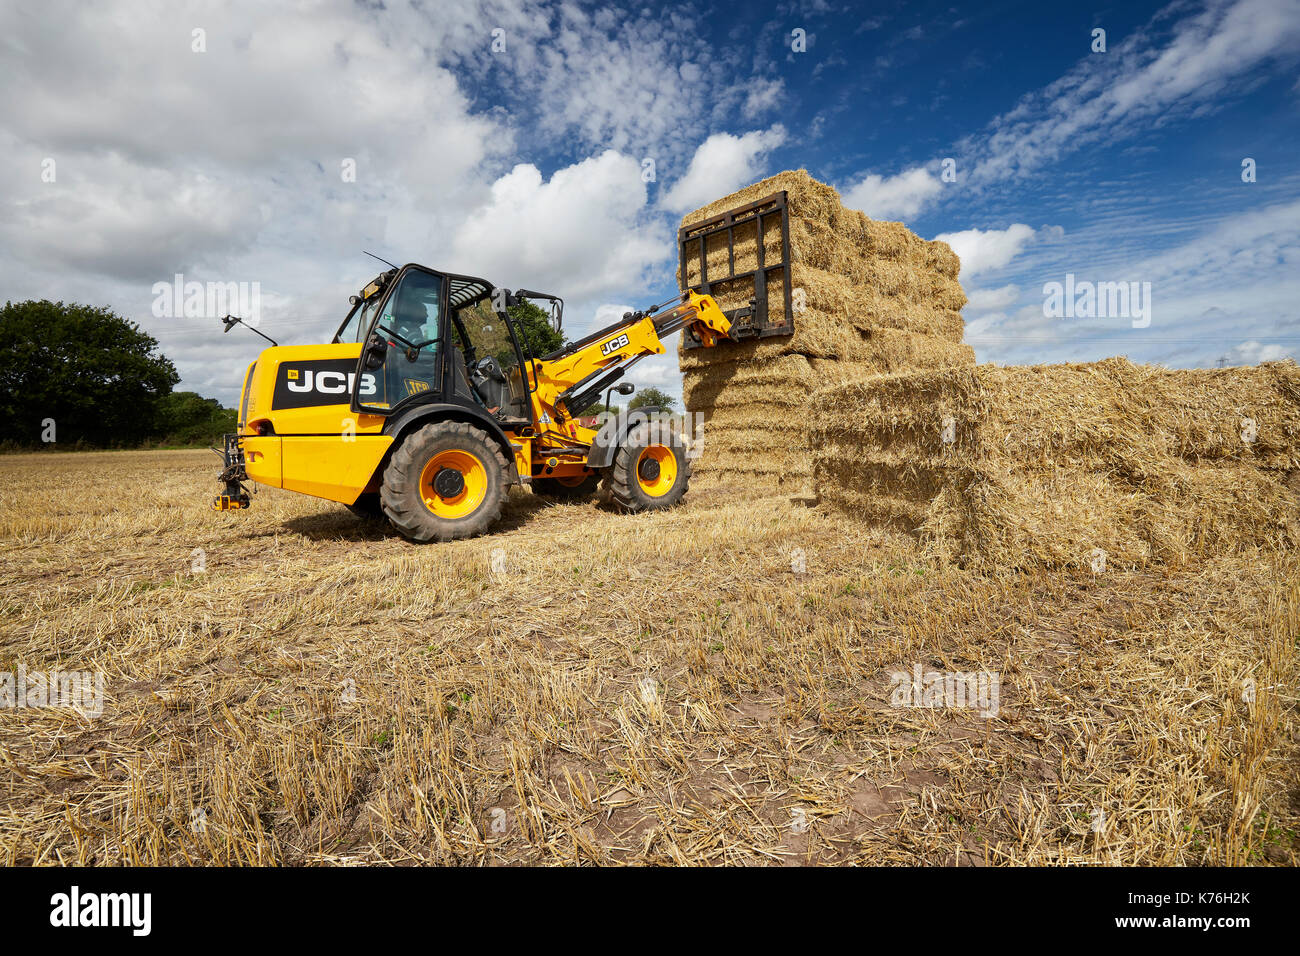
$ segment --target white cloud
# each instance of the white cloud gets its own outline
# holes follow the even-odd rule
[[[637,160],[609,149],[600,155],[555,172],[548,182],[532,164],[521,164],[492,184],[490,200],[468,216],[456,234],[450,266],[491,277],[505,285],[536,288],[576,299],[608,292],[613,289],[642,287],[646,268],[672,255],[671,240],[641,221],[648,197]]]
[[[873,174],[867,174],[844,192],[843,199],[846,206],[861,210],[869,216],[878,219],[896,219],[913,217],[942,190],[942,183],[923,167],[919,166],[889,177]]]
[[[1185,117],[1200,116],[1219,107],[1264,77],[1271,62],[1288,67],[1300,53],[1300,0],[1211,0],[1202,11],[1175,19],[1185,8],[1176,3],[1157,13],[1147,25],[1123,37],[1113,36],[1106,54],[1085,54],[1068,72],[1050,84],[1023,97],[1015,107],[992,120],[986,130],[956,143],[960,169],[971,171],[962,181],[977,189],[1030,173],[1090,144],[1115,140]],[[879,218],[916,216],[938,195],[942,185],[920,166],[889,177],[869,173],[843,191],[847,204]]]
[[[1117,138],[1142,128],[1214,109],[1258,79],[1269,60],[1293,57],[1300,48],[1300,0],[1239,0],[1210,3],[1200,12],[1170,24],[1171,14],[1182,10],[1176,4],[1157,13],[1149,24],[1121,40],[1115,36],[1106,54],[1086,54],[1072,70],[1042,90],[1025,97],[1014,109],[994,120],[986,134],[966,140],[961,151],[970,161],[962,165],[972,169],[971,182],[980,184],[1025,174],[1091,143]]]
[[[234,3],[201,11],[176,2],[140,19],[122,5],[83,4],[74,16],[22,14],[11,5],[0,7],[0,69],[11,83],[28,91],[6,108],[0,135],[0,277],[14,294],[66,298],[81,276],[90,278],[88,301],[116,300],[124,312],[148,325],[149,286],[180,271],[202,281],[260,281],[268,294],[272,280],[301,301],[326,288],[338,295],[338,276],[352,272],[363,245],[394,257],[431,249],[430,237],[445,236],[486,191],[490,170],[515,143],[503,116],[473,113],[454,73],[430,60],[427,48],[412,42],[411,10],[401,7],[385,17],[356,5],[325,5],[308,16],[293,9]],[[171,344],[177,366],[202,365],[204,340],[198,332]],[[43,183],[37,173],[46,157],[56,162],[57,180]],[[206,31],[206,52],[191,49],[197,23]],[[445,38],[440,27],[419,34],[435,47]],[[356,160],[355,183],[343,179],[343,160]],[[402,231],[404,218],[418,223],[418,230]]]
[[[785,128],[778,124],[766,130],[752,131],[738,137],[728,133],[715,133],[698,147],[685,174],[666,192],[661,201],[663,207],[676,212],[686,212],[715,200],[758,178],[762,160],[768,152],[782,144],[786,137]]]
[[[961,260],[961,277],[967,278],[980,272],[1005,267],[1034,237],[1034,229],[1025,224],[1017,223],[1003,230],[989,230],[971,229],[953,233],[940,234],[934,238],[948,243]]]
[[[740,111],[748,86],[723,49],[711,54],[703,37],[684,45],[662,31],[662,15],[588,11],[566,3],[548,9],[469,0],[428,7],[326,3],[310,15],[237,2],[198,13],[179,1],[142,20],[122,6],[85,6],[73,17],[0,9],[0,68],[12,86],[27,90],[0,121],[0,280],[14,299],[43,297],[110,305],[157,337],[189,386],[232,401],[243,363],[256,355],[262,340],[199,320],[159,320],[150,314],[152,284],[182,272],[188,280],[261,282],[264,330],[286,344],[327,338],[342,317],[348,297],[381,267],[360,252],[471,272],[511,286],[529,285],[566,296],[571,333],[586,323],[598,301],[645,292],[648,271],[672,259],[673,230],[660,210],[649,208],[638,161],[645,145],[656,145],[661,170],[702,138],[716,112],[731,117]],[[544,176],[528,159],[551,148],[573,164]],[[637,151],[582,153],[583,142],[636,144]],[[754,110],[779,94],[779,81],[756,87]],[[198,24],[207,30],[207,53],[191,52],[191,30]],[[506,30],[507,52],[490,54],[491,29]],[[57,183],[39,180],[44,157],[57,160]],[[346,158],[356,159],[355,183],[339,175]],[[670,58],[682,64],[680,72],[659,69]]]
[[[0,223],[0,239],[15,258],[29,264],[60,263],[71,269],[149,284],[171,274],[167,269],[184,271],[200,264],[212,265],[223,260],[227,254],[244,248],[263,226],[267,214],[250,195],[228,184],[201,174],[172,173],[160,170],[147,177],[135,175],[136,170],[116,157],[101,157],[91,164],[63,171],[69,187],[37,190],[25,202],[17,203]]]
[[[681,378],[676,355],[660,356],[647,359],[640,363],[629,373],[629,377],[641,388],[652,386],[667,390],[674,390],[680,388]]]
[[[1150,282],[1151,327],[1136,330],[1126,318],[1057,319],[1044,317],[1041,299],[1008,311],[974,314],[966,327],[966,341],[976,347],[978,359],[1011,362],[1089,361],[1120,353],[1136,361],[1159,362],[1178,367],[1248,364],[1293,356],[1300,352],[1300,224],[1300,200],[1229,215],[1203,225],[1195,235],[1157,253],[1143,256],[1115,243],[1113,230],[1103,228],[1098,239],[1071,250],[1035,248],[1017,263],[1016,277],[1034,300],[1042,282],[1061,281],[1068,270],[1084,281]],[[1083,231],[1075,233],[1075,243],[1086,238]]]
[[[1008,284],[998,288],[969,290],[967,294],[968,298],[968,308],[973,311],[1000,310],[1014,304],[1019,298],[1020,292],[1019,287],[1014,284]]]
[[[6,105],[5,127],[21,138],[38,142],[55,157],[112,151],[143,167],[172,169],[196,161],[211,167],[264,170],[282,163],[287,152],[302,162],[328,162],[336,175],[343,156],[361,159],[361,182],[384,170],[420,184],[456,179],[497,149],[510,144],[508,128],[494,117],[473,115],[453,73],[428,59],[426,50],[410,40],[406,13],[374,19],[363,10],[335,3],[305,15],[295,8],[233,3],[194,10],[181,3],[161,6],[146,17],[137,17],[123,4],[82,4],[74,16],[28,15],[7,4],[0,15],[4,36],[22,38],[0,48],[6,78],[27,91]],[[206,32],[206,52],[193,52],[191,31],[200,23]],[[444,32],[434,25],[426,39],[436,45]]]
[[[750,82],[742,109],[743,116],[747,119],[752,119],[765,112],[775,107],[784,91],[784,82],[781,78],[773,79],[755,78]]]
[[[639,362],[629,370],[626,380],[632,382],[639,391],[649,387],[655,387],[680,399],[681,395],[682,379],[675,350],[671,347],[667,355],[649,357]]]
[[[1225,365],[1253,365],[1268,361],[1276,361],[1294,357],[1298,354],[1295,346],[1286,346],[1275,344],[1263,344],[1253,339],[1239,344],[1228,351],[1225,356]]]
[[[628,312],[635,311],[635,307],[629,304],[621,303],[602,303],[595,308],[591,325],[592,330],[608,326],[619,320]]]
[[[640,157],[650,156],[663,167],[682,159],[689,144],[734,120],[737,114],[753,119],[776,103],[784,86],[781,80],[753,77],[753,48],[715,43],[701,13],[687,4],[665,9],[585,5],[564,0],[550,4],[483,1],[458,12],[456,40],[439,48],[477,78],[500,81],[503,76],[519,95],[509,105],[512,114],[553,142],[594,150],[611,148]],[[442,32],[445,1],[425,7],[429,28]],[[488,54],[491,28],[504,30],[506,51]]]

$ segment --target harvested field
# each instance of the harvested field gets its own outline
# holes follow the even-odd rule
[[[1151,571],[1048,571],[995,577],[953,567],[905,536],[773,497],[693,492],[680,510],[632,517],[513,492],[498,535],[422,548],[324,501],[263,489],[247,514],[208,512],[215,458],[198,451],[0,456],[0,565],[5,582],[0,672],[72,669],[105,673],[104,713],[0,708],[0,860],[6,863],[503,863],[1296,864],[1300,814],[1295,687],[1300,626],[1300,570],[1294,554],[1248,551]],[[997,715],[961,707],[898,707],[891,675],[915,669],[1000,674]],[[122,487],[150,489],[131,501]]]
[[[1154,562],[1181,564],[1209,553],[1231,553],[1255,547],[1292,549],[1300,540],[1300,370],[1291,362],[1236,369],[1169,370],[1110,359],[1082,365],[948,369],[874,379],[820,392],[812,400],[823,412],[813,429],[815,484],[822,503],[911,531],[963,562],[994,568],[1049,566],[1090,567],[1098,548],[1108,562],[1135,568]]]
[[[710,349],[679,349],[679,363],[684,375],[684,404],[701,428],[702,454],[694,467],[698,482],[713,485],[740,478],[749,486],[810,492],[811,464],[806,443],[745,444],[764,423],[761,417],[737,417],[736,424],[724,424],[712,414],[718,410],[773,405],[788,407],[788,415],[806,414],[809,397],[816,388],[869,376],[974,364],[974,350],[961,343],[964,327],[960,312],[966,301],[958,279],[959,261],[945,243],[924,241],[899,223],[877,222],[842,206],[838,193],[801,170],[779,174],[688,214],[681,222],[685,229],[733,208],[786,191],[790,218],[792,308],[786,309],[784,284],[769,279],[767,290],[768,317],[777,325],[792,321],[794,334],[744,342],[723,342]],[[734,254],[729,256],[724,235],[688,247],[684,272],[678,279],[695,288],[705,274],[712,279],[757,268],[760,240],[756,223],[735,226]],[[713,284],[709,289],[724,310],[745,306],[755,294],[752,277]],[[765,218],[761,240],[764,265],[781,261],[779,218]]]

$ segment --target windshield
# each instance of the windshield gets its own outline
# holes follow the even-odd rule
[[[369,326],[374,309],[381,296],[375,295],[370,299],[360,304],[354,310],[336,336],[335,341],[339,343],[359,342],[363,340],[365,331]]]

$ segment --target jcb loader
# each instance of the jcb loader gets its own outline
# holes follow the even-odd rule
[[[563,300],[543,292],[499,289],[484,279],[441,272],[413,263],[381,273],[351,300],[351,307],[330,344],[268,347],[246,371],[235,434],[225,436],[218,511],[248,508],[247,480],[340,502],[362,515],[384,516],[404,535],[416,541],[449,540],[484,533],[497,518],[510,485],[523,483],[539,494],[567,499],[599,493],[605,502],[629,513],[671,507],[685,494],[691,470],[680,430],[655,408],[612,416],[597,430],[581,426],[577,416],[612,389],[630,395],[631,385],[620,380],[641,357],[665,353],[664,339],[683,330],[688,348],[711,348],[720,340],[791,334],[788,226],[784,192],[680,231],[681,275],[695,261],[701,282],[671,302],[633,313],[548,355],[532,356],[508,309],[522,300],[548,300],[556,329],[563,321]],[[768,216],[780,222],[780,261],[764,263],[761,242],[757,269],[736,273],[734,247],[736,232],[762,229]],[[755,293],[747,306],[724,313],[708,290],[723,283],[742,282]],[[786,314],[768,316],[768,280],[784,282]],[[726,253],[722,276],[709,277],[705,251]]]

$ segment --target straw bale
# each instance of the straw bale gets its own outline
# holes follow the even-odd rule
[[[687,226],[726,212],[731,209],[762,199],[776,192],[786,191],[789,215],[816,220],[836,228],[845,212],[838,193],[834,188],[811,177],[805,169],[782,172],[726,196],[686,214],[682,220],[682,225]]]
[[[788,197],[791,267],[803,266],[845,277],[856,285],[916,301],[932,302],[945,309],[958,310],[966,303],[957,280],[960,261],[945,243],[922,240],[901,223],[873,221],[859,211],[844,208],[836,191],[800,170],[781,173],[702,207],[682,218],[685,227],[785,189]],[[728,309],[744,305],[753,294],[752,282],[718,282],[736,273],[758,268],[758,236],[755,222],[735,227],[732,254],[728,254],[725,234],[711,237],[704,251],[704,266],[711,284],[710,291]],[[770,216],[764,223],[762,242],[765,266],[781,261],[779,220]],[[678,281],[682,288],[698,288],[703,276],[698,245],[688,245],[684,274],[679,266]]]
[[[803,355],[781,355],[757,361],[719,363],[683,371],[683,398],[687,411],[766,400],[778,404],[804,404],[817,381],[809,359]]]
[[[749,428],[758,427],[775,432],[806,431],[807,423],[804,419],[804,407],[765,401],[730,406],[711,407],[690,412],[695,425],[708,429],[718,430],[726,428]]]
[[[944,309],[960,310],[967,301],[956,276],[939,271],[931,264],[933,257],[927,248],[906,259],[874,255],[867,246],[855,246],[853,237],[838,233],[824,224],[801,220],[791,220],[791,269],[793,286],[815,286],[837,277],[856,287],[916,302],[931,302]],[[728,254],[725,233],[711,237],[706,243],[705,262],[711,293],[727,309],[743,306],[753,295],[752,279],[729,279],[733,274],[754,271],[758,266],[755,223],[735,227],[733,252]],[[779,223],[771,218],[764,223],[764,266],[780,265]],[[681,287],[699,288],[702,276],[698,245],[688,246],[685,280]],[[812,304],[816,304],[816,289],[808,289]],[[774,284],[778,274],[769,271],[769,286]],[[935,253],[954,257],[944,244],[938,244],[948,251]]]
[[[1090,567],[1095,548],[1105,553],[1107,565],[1140,566],[1155,561],[1178,563],[1198,554],[1295,545],[1300,502],[1293,484],[1300,448],[1300,381],[1295,363],[1267,363],[1256,368],[1175,371],[1133,364],[1122,358],[1078,365],[960,368],[871,378],[814,392],[810,404],[819,410],[810,434],[816,495],[828,507],[863,515],[862,498],[880,498],[879,512],[974,565],[1002,568],[1046,566]],[[1241,420],[1254,420],[1251,442],[1242,439]]]
[[[870,282],[873,270],[882,263],[903,265],[916,274],[955,281],[959,271],[959,260],[946,243],[926,241],[914,236],[916,244],[910,245],[874,243],[873,234],[894,235],[893,231],[883,233],[884,226],[906,229],[901,223],[868,223],[847,233],[819,220],[791,216],[789,220],[792,265],[799,264],[845,276],[856,282]],[[727,253],[725,235],[718,234],[706,243],[706,263],[710,281],[716,281],[735,271],[746,271],[757,267],[756,228],[752,222],[734,228],[735,269]],[[780,263],[781,251],[779,221],[775,216],[764,219],[764,265]],[[697,246],[688,247],[687,274],[688,283],[692,288],[700,282],[701,274]]]
[[[679,353],[679,365],[684,373],[713,367],[765,361],[797,353],[809,358],[836,359],[846,362],[869,364],[875,372],[968,365],[974,364],[974,349],[946,338],[889,328],[872,328],[864,321],[845,323],[823,312],[809,310],[798,315],[795,334],[738,342],[722,341],[713,347],[684,350]]]
[[[965,325],[958,309],[948,307],[940,295],[911,299],[867,286],[857,285],[842,277],[806,267],[795,267],[792,276],[793,289],[802,291],[804,310],[794,312],[794,335],[786,337],[773,337],[765,341],[771,354],[802,352],[827,355],[824,351],[828,325],[833,331],[852,327],[863,330],[888,328],[937,336],[952,342],[961,342]],[[731,283],[714,295],[723,310],[746,306],[753,297],[752,279]],[[729,342],[718,349],[686,348],[684,343],[678,345],[683,367],[729,360]],[[780,282],[771,282],[768,288],[769,315],[779,321],[785,314],[784,290]],[[792,294],[792,305],[797,309],[799,303]]]

